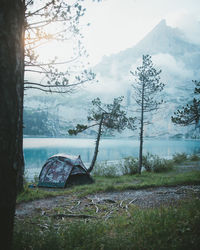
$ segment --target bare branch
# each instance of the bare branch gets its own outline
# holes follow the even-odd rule
[[[29,13],[25,15],[26,18],[32,16],[36,15],[37,14],[41,11],[43,10],[52,4],[53,4],[54,0],[51,0],[51,1],[39,9],[38,9],[35,11],[31,13],[32,12],[27,12]]]
[[[26,65],[24,66],[36,67],[47,66],[52,65],[56,65],[67,64],[72,62],[78,59],[78,56],[76,56],[76,57],[70,60],[61,62],[54,62],[46,63],[36,64]]]
[[[93,80],[91,79],[87,79],[83,80],[79,82],[70,84],[62,85],[47,85],[39,83],[29,82],[28,81],[24,83],[25,89],[32,88],[32,89],[36,88],[34,89],[39,89],[43,91],[46,91],[54,93],[66,93],[66,91],[60,91],[54,92],[56,91],[52,91],[44,90],[47,88],[71,88],[81,85],[89,80]],[[26,86],[27,84],[27,88]],[[44,89],[42,89],[43,87]],[[40,87],[42,88],[39,88]]]

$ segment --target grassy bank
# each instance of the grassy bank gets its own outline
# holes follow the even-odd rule
[[[74,194],[80,197],[90,194],[94,194],[98,192],[116,191],[120,191],[130,189],[142,189],[150,187],[170,186],[183,185],[191,185],[200,184],[200,171],[192,171],[181,173],[174,171],[162,173],[158,173],[144,172],[140,175],[126,175],[115,177],[97,177],[99,176],[94,177],[95,183],[88,185],[83,185],[70,187],[66,189],[54,189],[30,188],[26,185],[24,192],[19,195],[16,202],[21,202],[33,200],[43,198],[65,194]]]
[[[194,198],[193,200],[182,202],[175,207],[164,207],[153,209],[140,209],[133,205],[129,205],[129,213],[124,211],[120,213],[116,211],[110,219],[106,220],[104,218],[80,219],[74,219],[72,220],[64,218],[61,219],[50,216],[43,216],[32,218],[28,218],[22,221],[16,221],[14,236],[14,250],[37,250],[42,250],[81,249],[93,250],[102,249],[116,249],[149,249],[178,249],[182,250],[187,249],[199,249],[200,239],[199,235],[200,231],[200,201]]]
[[[29,188],[27,183],[24,190],[17,198],[17,202],[23,202],[65,194],[72,194],[77,195],[80,197],[90,194],[94,194],[99,192],[116,191],[121,191],[129,189],[142,189],[152,187],[186,185],[191,185],[200,184],[200,157],[196,155],[186,156],[188,155],[184,154],[175,154],[172,160],[166,160],[154,155],[148,154],[144,157],[143,162],[146,169],[141,175],[135,174],[135,169],[137,169],[139,159],[131,157],[125,158],[124,164],[119,163],[124,174],[118,177],[116,166],[110,165],[106,163],[96,165],[93,175],[94,183],[89,185],[84,185],[68,187],[67,189],[45,189],[34,187],[36,188]]]

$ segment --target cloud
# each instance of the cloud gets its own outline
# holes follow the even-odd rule
[[[152,62],[153,61],[155,65],[167,72],[170,72],[170,74],[181,77],[185,78],[189,78],[192,76],[193,72],[187,69],[182,61],[178,61],[172,56],[168,54],[165,54],[161,53],[156,55],[155,54],[152,58]]]
[[[123,85],[122,82],[118,81],[117,81],[111,77],[103,77],[99,75],[97,75],[97,77],[99,81],[98,83],[90,86],[88,86],[87,91],[88,91],[92,94],[104,97],[104,99],[108,99],[113,98],[117,96],[120,96],[125,94],[126,90]]]
[[[187,69],[187,68],[182,61],[177,60],[172,56],[168,54],[164,54],[160,53],[161,54],[153,55],[152,60],[156,67],[157,67],[162,70],[161,75],[161,80],[165,85],[165,92],[170,96],[173,95],[174,97],[176,92],[178,97],[179,96],[183,94],[183,93],[178,92],[183,90],[185,90],[186,82],[191,83],[191,79],[193,79],[194,75],[194,71]]]
[[[190,82],[193,77],[193,71],[188,69],[183,62],[183,61],[176,60],[172,55],[163,53],[162,53],[157,54],[152,56],[152,61],[156,69],[161,69],[162,71],[160,76],[163,83],[165,83],[165,91],[169,94],[174,94],[175,89],[175,85],[177,87],[183,87],[185,86],[185,82],[188,81]],[[142,60],[140,57],[132,66],[131,68],[133,71],[139,66],[142,64]],[[130,81],[131,79],[131,75],[129,79]]]
[[[187,69],[182,61],[179,61],[175,59],[172,55],[163,53],[160,53],[152,56],[152,61],[156,68],[162,70],[162,74],[165,74],[168,78],[169,76],[170,75],[175,76],[179,78],[189,78],[191,77],[193,73],[192,71]],[[135,69],[142,64],[142,59],[140,58],[132,65],[131,69],[134,71],[133,69]]]
[[[178,11],[172,12],[167,15],[166,17],[167,23],[169,26],[176,27],[180,29],[184,32],[185,36],[186,39],[191,42],[196,44],[200,44],[200,15],[195,13],[196,12],[189,12],[185,10],[180,10]]]

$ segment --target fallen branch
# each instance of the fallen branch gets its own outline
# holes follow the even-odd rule
[[[94,216],[83,214],[56,214],[52,215],[52,217],[57,219],[61,219],[65,217],[72,218],[84,218],[82,219],[89,218],[96,218],[98,217]]]
[[[71,213],[72,215],[73,213],[73,211],[69,209],[66,210]]]
[[[116,203],[116,201],[111,199],[102,199],[99,201],[103,201],[109,203]]]
[[[105,222],[106,221],[113,216],[110,215],[115,211],[111,210],[113,211],[107,212],[103,217],[105,218]]]
[[[81,201],[79,200],[76,205],[76,207],[80,205]]]
[[[124,200],[122,200],[119,205],[122,209],[123,208],[122,203],[123,205]]]
[[[135,198],[129,202],[128,205],[129,205],[136,201],[138,199],[136,198]]]
[[[97,214],[99,210],[99,209],[97,205],[95,205],[96,211]]]
[[[43,224],[43,225],[38,223],[32,222],[29,223],[37,226],[44,230],[44,229],[48,229],[49,227],[49,225],[47,224]]]
[[[100,212],[99,211],[99,209],[95,201],[94,203],[94,200],[89,198],[88,198],[86,199],[91,200],[92,203],[87,204],[90,205],[95,206],[96,210],[96,213]]]

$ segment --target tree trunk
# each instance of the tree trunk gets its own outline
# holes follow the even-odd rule
[[[1,245],[6,250],[11,248],[11,247],[16,199],[17,187],[17,177],[22,166],[20,165],[23,161],[22,136],[22,126],[23,104],[24,60],[24,0],[2,0],[0,7],[0,162],[0,217]]]
[[[142,95],[141,110],[140,126],[140,141],[139,156],[139,160],[138,173],[141,174],[142,164],[143,148],[143,138],[144,122],[144,84],[143,82],[142,89]]]
[[[18,171],[17,172],[17,177],[16,184],[17,194],[21,193],[24,189],[24,163],[23,146],[23,140],[18,140],[18,145],[19,153],[17,157],[18,157],[17,160]],[[21,138],[23,138],[23,129],[21,129]],[[23,117],[21,117],[21,118],[23,122]]]
[[[87,172],[90,173],[93,169],[97,158],[99,145],[101,135],[102,129],[102,125],[104,117],[104,114],[102,114],[101,119],[99,125],[97,137],[96,142],[94,153],[92,161],[89,168],[88,168]]]

